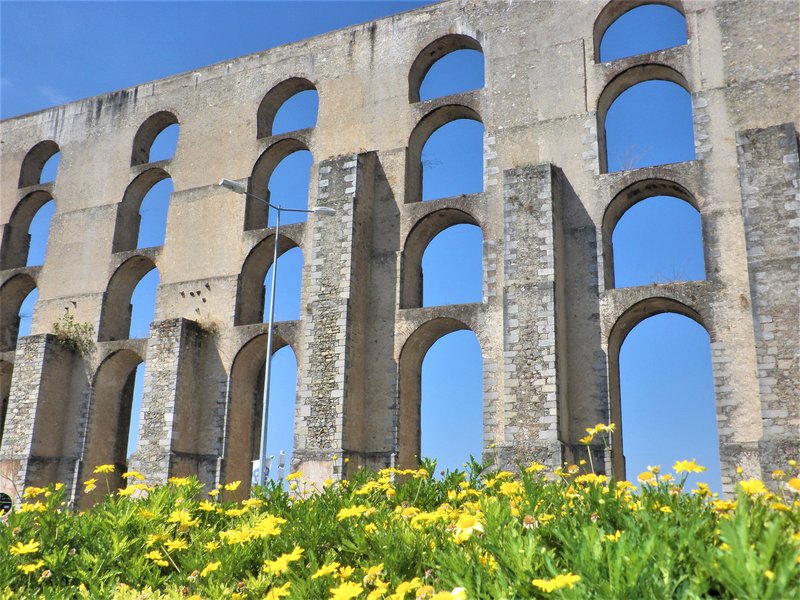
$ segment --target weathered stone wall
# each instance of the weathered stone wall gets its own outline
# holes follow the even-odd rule
[[[42,485],[59,480],[67,485],[67,496],[72,497],[80,446],[80,436],[82,429],[82,409],[86,399],[88,386],[82,358],[62,345],[53,335],[40,334],[22,338],[18,343],[5,426],[0,454],[3,458],[0,468],[0,476],[7,488],[22,493],[20,487],[23,482],[27,485]]]
[[[556,277],[557,241],[561,241],[561,199],[554,196],[553,169],[550,165],[505,171],[505,290],[504,355],[506,430],[507,462],[512,464],[532,454],[544,464],[560,464],[563,453],[559,417],[567,419],[565,412],[559,411],[559,395],[566,396],[566,390],[560,388],[556,361],[561,350],[557,343],[559,330],[565,324],[556,311],[562,304]]]
[[[697,320],[710,333],[724,489],[730,491],[736,466],[761,476],[800,451],[798,405],[798,152],[798,3],[791,1],[669,1],[686,15],[689,44],[605,63],[598,62],[597,47],[608,24],[638,2],[453,0],[112,93],[2,121],[0,175],[0,295],[1,385],[10,394],[0,456],[5,488],[87,473],[92,431],[108,431],[91,402],[98,372],[113,352],[131,352],[118,371],[125,377],[139,358],[147,363],[139,447],[130,464],[158,482],[173,474],[195,474],[211,485],[248,470],[258,411],[259,368],[266,351],[265,326],[258,323],[261,286],[275,243],[275,229],[264,227],[264,209],[216,185],[222,177],[240,180],[260,194],[277,162],[296,149],[309,149],[314,158],[308,204],[336,207],[336,217],[315,216],[283,230],[278,252],[297,246],[305,257],[300,320],[277,324],[274,349],[290,344],[298,359],[294,466],[317,478],[339,475],[356,466],[414,462],[419,452],[420,367],[426,351],[442,335],[464,328],[476,333],[484,361],[484,449],[505,463],[536,458],[552,465],[579,458],[584,427],[609,419],[621,424],[618,355],[626,334],[643,319],[670,310]],[[660,193],[680,197],[699,209],[702,221],[707,280],[619,289],[614,286],[610,238],[618,218],[637,201]],[[676,82],[692,95],[696,160],[607,174],[604,116],[614,98],[632,84],[654,78]],[[439,231],[460,222],[479,226],[483,235],[483,299],[480,303],[422,308],[420,262],[425,246]],[[421,203],[421,148],[434,129],[457,118],[478,119],[484,126],[483,192]],[[436,58],[458,48],[481,49],[485,58],[485,88],[418,102],[419,79]],[[135,250],[136,208],[147,183],[169,176],[173,182],[164,246]],[[146,341],[124,340],[128,293],[145,268],[159,269],[156,320]],[[45,335],[66,307],[98,332],[98,352],[91,360],[63,357]],[[315,127],[273,136],[270,121],[282,98],[313,86],[321,95]],[[24,267],[26,219],[51,196],[57,202],[43,267]],[[177,153],[169,160],[148,164],[145,149],[161,124],[180,123]],[[17,305],[34,284],[40,290],[30,337],[16,340]],[[56,182],[39,186],[35,170],[57,148],[62,154]],[[34,447],[57,436],[47,457],[56,470],[31,467],[43,454]],[[610,462],[624,474],[623,437],[617,434]]]
[[[303,352],[306,358],[302,381],[298,386],[299,417],[298,422],[296,459],[303,463],[311,476],[324,479],[331,476],[332,456],[342,455],[344,430],[347,380],[345,376],[347,362],[352,359],[351,311],[353,300],[353,243],[355,224],[358,159],[354,154],[320,162],[317,201],[338,211],[334,217],[316,220],[311,230],[313,248],[307,271],[308,287],[305,310],[308,317],[302,336]]]
[[[792,124],[783,124],[764,129],[748,130],[737,134],[742,203],[750,281],[750,294],[756,342],[758,376],[763,432],[760,447],[762,463],[779,465],[796,456],[800,450],[800,360],[797,337],[800,326],[800,305],[797,300],[800,287],[800,161],[797,132]]]

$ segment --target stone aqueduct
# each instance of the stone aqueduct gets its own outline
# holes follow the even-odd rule
[[[298,358],[294,467],[319,480],[356,467],[413,463],[419,448],[420,364],[427,350],[442,334],[469,328],[479,339],[484,363],[484,442],[504,465],[533,458],[552,465],[581,458],[583,428],[620,417],[618,353],[626,334],[645,317],[670,310],[701,323],[710,334],[723,484],[730,491],[736,465],[757,477],[800,455],[800,389],[798,296],[800,289],[798,3],[791,1],[660,0],[685,14],[689,44],[605,63],[598,61],[598,44],[609,24],[640,1],[492,2],[453,0],[131,88],[2,121],[2,271],[2,399],[7,403],[0,455],[2,491],[58,480],[75,490],[97,464],[114,463],[144,472],[151,481],[193,473],[207,483],[249,478],[259,398],[257,381],[267,342],[257,303],[275,238],[261,207],[216,185],[221,177],[237,177],[254,189],[263,189],[277,162],[297,149],[310,149],[314,158],[309,203],[335,207],[338,215],[287,226],[278,250],[299,246],[304,255],[301,319],[276,324],[276,348],[289,344]],[[615,289],[609,235],[622,214],[636,202],[661,193],[682,198],[701,213],[707,280]],[[691,93],[696,153],[694,161],[607,173],[604,117],[612,101],[632,84],[653,79],[675,82]],[[421,308],[421,253],[435,234],[457,223],[477,224],[483,232],[483,302]],[[457,117],[478,120],[484,124],[484,192],[421,203],[421,148],[434,130]],[[478,49],[485,55],[485,88],[429,101],[419,101],[419,82],[437,58],[460,48]],[[164,245],[137,251],[138,205],[149,186],[168,175],[174,180]],[[156,313],[148,339],[127,339],[132,286],[155,264],[160,271]],[[317,126],[273,137],[272,120],[281,103],[299,90],[315,88],[320,96]],[[67,307],[97,330],[96,352],[87,358],[65,348],[48,332]],[[52,197],[57,201],[44,266],[26,267],[28,227],[35,210]],[[125,443],[131,407],[131,372],[142,359],[147,361],[138,449],[126,464]],[[150,164],[149,149],[154,137],[171,122],[181,124],[175,158]],[[19,302],[35,285],[39,292],[30,336],[17,337]],[[62,156],[56,182],[40,185],[41,165],[57,150]],[[625,473],[620,435],[605,465]]]

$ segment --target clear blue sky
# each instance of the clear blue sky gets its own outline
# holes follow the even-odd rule
[[[137,2],[2,2],[0,115],[5,118],[155,79],[353,24],[421,6],[429,2]],[[630,477],[652,464],[670,465],[677,459],[695,457],[710,470],[703,479],[719,489],[719,471],[708,336],[700,326],[674,314],[647,319],[627,337],[621,356],[625,445]],[[459,467],[470,453],[479,454],[481,445],[481,362],[479,346],[471,332],[459,332],[441,339],[430,351],[423,366],[423,453],[438,458],[442,467]],[[704,277],[698,214],[683,202],[657,197],[635,207],[625,214],[614,234],[617,287]],[[608,112],[609,169],[630,168],[694,158],[688,94],[670,83],[651,82],[626,91]],[[476,227],[460,226],[444,232],[433,241],[423,261],[426,282],[424,305],[481,301],[481,233]],[[424,150],[424,199],[481,191],[481,124],[462,120],[436,132]],[[629,13],[611,27],[602,47],[602,59],[607,60],[683,43],[686,35],[682,16],[667,7],[649,6]],[[276,355],[269,452],[290,447],[295,359],[287,348]],[[483,85],[482,60],[475,52],[462,52],[437,62],[422,90],[423,99]],[[282,164],[270,183],[271,197],[288,206],[304,206],[310,157],[298,153]],[[298,318],[301,253],[296,251],[280,260],[278,319]],[[170,182],[165,181],[160,196],[155,190],[143,207],[140,247],[161,243]],[[133,335],[147,332],[148,309],[145,297],[152,294],[158,273],[152,272],[137,292]],[[296,99],[300,121],[313,117],[315,98]],[[31,251],[31,265],[43,260],[43,235]],[[31,233],[44,230],[52,211],[42,210]],[[287,130],[300,126],[285,115]],[[27,302],[22,314],[30,314],[32,302]]]

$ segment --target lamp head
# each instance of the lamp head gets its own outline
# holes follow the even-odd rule
[[[246,189],[243,183],[224,178],[220,180],[219,185],[236,193],[242,194],[246,194]]]
[[[332,216],[336,214],[336,210],[333,208],[323,206],[319,206],[312,209],[315,214],[327,216]]]

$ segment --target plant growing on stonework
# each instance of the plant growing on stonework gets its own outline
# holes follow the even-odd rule
[[[206,315],[197,318],[195,321],[202,332],[207,335],[214,336],[218,335],[222,328],[222,323],[219,319]]]
[[[78,353],[83,356],[89,356],[95,351],[94,334],[94,327],[91,323],[85,322],[77,322],[69,308],[66,308],[64,313],[58,320],[53,323],[52,331],[59,343],[67,349]]]

